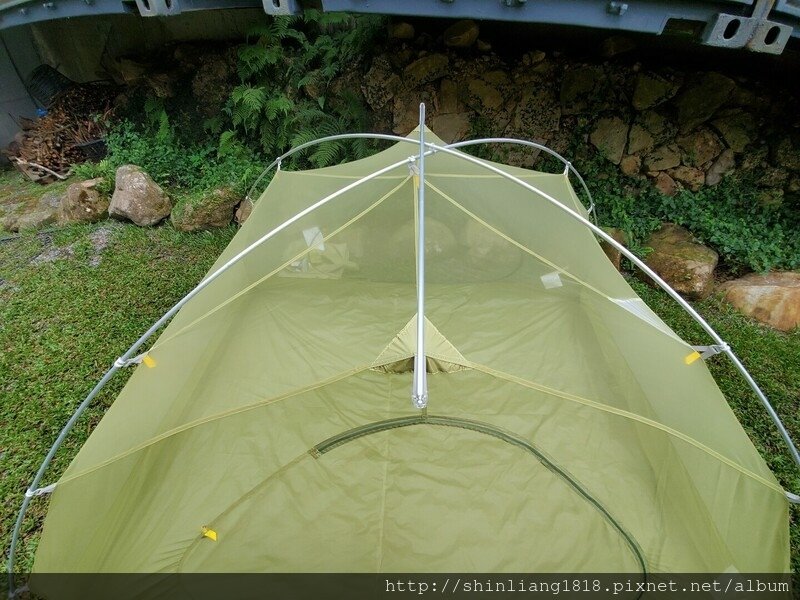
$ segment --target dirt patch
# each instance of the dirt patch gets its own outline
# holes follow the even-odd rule
[[[91,244],[93,249],[93,254],[89,260],[89,265],[94,268],[99,266],[101,259],[101,254],[111,243],[113,236],[113,232],[110,228],[102,227],[88,234],[87,238]]]
[[[86,241],[88,241],[91,247],[88,263],[89,267],[95,268],[100,265],[102,252],[111,244],[114,233],[112,229],[107,227],[102,227],[93,231],[86,236]],[[50,246],[31,260],[29,264],[36,265],[51,263],[58,261],[71,258],[75,256],[79,242],[74,242],[65,246]],[[46,245],[50,245],[50,240],[46,239],[42,241]]]

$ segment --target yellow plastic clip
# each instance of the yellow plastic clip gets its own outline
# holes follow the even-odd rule
[[[149,368],[154,368],[157,364],[155,360],[150,356],[146,355],[142,358],[142,362]]]
[[[700,358],[701,358],[701,354],[697,351],[693,351],[693,352],[685,357],[684,361],[686,365],[690,365]]]
[[[214,530],[206,526],[201,527],[202,536],[209,539],[215,542],[217,541],[217,532]]]

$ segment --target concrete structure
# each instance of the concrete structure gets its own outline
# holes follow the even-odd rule
[[[15,121],[18,115],[31,116],[35,111],[35,103],[25,90],[25,83],[31,71],[40,63],[52,64],[73,80],[84,81],[105,77],[102,59],[161,47],[167,43],[192,39],[219,39],[241,37],[249,24],[265,12],[271,15],[300,14],[305,3],[297,0],[0,0],[0,146],[7,145],[17,128]],[[402,0],[320,0],[323,10],[379,13],[392,15],[482,19],[565,25],[660,35],[671,30],[690,27],[699,33],[699,41],[706,45],[730,48],[745,48],[756,52],[780,54],[792,37],[800,38],[800,5],[797,0],[696,0],[687,2],[651,0],[535,0]],[[207,11],[215,8],[212,19]]]

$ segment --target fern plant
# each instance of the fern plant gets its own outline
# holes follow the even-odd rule
[[[256,143],[269,156],[278,156],[291,147],[317,138],[369,127],[369,116],[359,95],[348,89],[331,98],[331,81],[349,69],[358,68],[382,23],[381,18],[322,13],[317,10],[306,10],[302,17],[278,17],[256,25],[248,33],[247,43],[239,47],[237,72],[241,83],[233,89],[225,110],[231,124],[226,130],[219,126],[219,155],[228,154],[237,143]],[[350,159],[363,157],[370,152],[370,146],[364,139],[351,143],[332,141],[313,147],[309,152],[295,158],[293,162],[319,167]]]

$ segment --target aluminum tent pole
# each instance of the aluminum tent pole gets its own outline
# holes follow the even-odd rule
[[[300,219],[343,194],[365,183],[413,161],[415,156],[392,164],[359,179],[336,191],[303,210],[264,235],[237,254],[218,269],[205,278],[152,325],[113,365],[103,376],[74,412],[51,447],[41,464],[30,487],[26,492],[17,517],[12,535],[7,568],[9,587],[9,597],[13,598],[16,593],[14,585],[14,566],[20,531],[28,507],[32,498],[52,491],[51,487],[41,489],[37,487],[59,448],[79,418],[106,384],[118,370],[136,361],[133,357],[139,348],[157,331],[165,324],[188,302],[227,270],[258,247]],[[429,149],[424,154],[429,154],[434,151]]]
[[[424,409],[427,405],[428,400],[427,377],[427,362],[425,352],[425,316],[424,309],[425,287],[425,143],[424,135],[425,125],[425,104],[421,103],[419,109],[419,155],[417,161],[416,187],[417,195],[417,270],[417,342],[414,363],[412,398],[413,405],[419,409]]]
[[[493,172],[533,192],[585,226],[616,249],[646,274],[687,312],[729,356],[767,411],[785,442],[796,465],[800,468],[800,454],[777,413],[752,377],[727,344],[703,317],[665,281],[639,258],[602,229],[553,197],[532,185],[486,162],[448,147],[428,144],[429,148],[449,154]],[[800,497],[787,492],[787,499],[793,503],[800,503]]]

